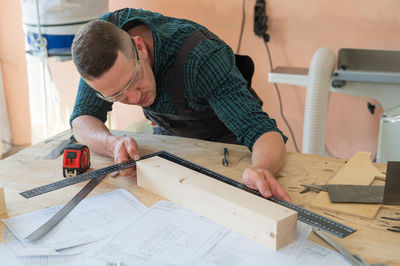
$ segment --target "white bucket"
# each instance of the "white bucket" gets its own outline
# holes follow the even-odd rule
[[[33,0],[21,0],[22,15],[24,31],[26,35],[26,52],[34,55],[41,52],[39,36],[39,20],[40,24],[40,32],[42,36],[46,41],[47,56],[70,55],[70,50],[72,43],[75,34],[81,26],[90,21],[98,18],[108,11],[108,0],[49,0],[45,1]]]
[[[52,79],[48,56],[53,56],[55,60],[51,60],[54,65],[68,64],[68,62],[60,62],[71,58],[71,47],[74,36],[80,27],[91,20],[95,20],[108,11],[108,0],[21,0],[23,26],[26,36],[26,57],[28,76],[30,107],[31,133],[31,143],[34,144],[65,129],[69,128],[68,118],[70,114],[70,106],[66,107],[60,96],[61,92]]]

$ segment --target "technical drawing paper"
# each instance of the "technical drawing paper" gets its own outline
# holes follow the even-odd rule
[[[186,265],[201,266],[211,266],[284,265],[317,266],[350,265],[340,254],[320,246],[307,240],[311,227],[298,221],[297,240],[293,243],[278,251],[271,250],[241,235],[219,226],[205,218],[169,202],[162,201],[146,211],[146,207],[139,202],[128,192],[124,190],[118,190],[89,198],[94,202],[82,204],[83,209],[76,213],[99,211],[105,212],[116,207],[122,211],[130,210],[136,217],[126,216],[120,219],[131,219],[125,225],[114,229],[114,234],[107,239],[93,243],[58,250],[51,248],[30,246],[27,248],[25,243],[19,241],[6,226],[4,230],[5,243],[0,245],[0,264],[11,265],[61,266],[78,265],[92,266],[103,265],[105,261],[112,262],[123,261],[125,265],[162,266]],[[22,224],[30,221],[29,216],[22,219],[16,219],[12,221],[16,228]],[[115,216],[105,216],[105,220],[115,219],[124,216],[117,211],[109,211]],[[100,230],[90,231],[88,235],[94,234]],[[16,258],[15,254],[25,256]],[[102,222],[94,221],[94,225]],[[86,251],[94,247],[94,251]],[[41,253],[39,248],[46,252]],[[73,221],[79,220],[73,217]],[[105,230],[110,227],[104,226]]]
[[[43,255],[50,256],[60,256],[73,255],[81,253],[92,249],[99,246],[100,241],[98,241],[91,243],[63,249],[59,250],[55,250],[50,248],[27,248],[5,225],[4,230],[4,236],[6,245],[14,252],[17,257],[26,257],[45,256]]]
[[[304,223],[298,222],[297,231],[297,238],[295,242],[277,251],[272,250],[265,247],[260,244],[232,231],[228,234],[207,254],[192,265],[197,266],[245,266],[249,265],[256,266],[272,265],[277,266],[296,266],[301,265],[306,266],[318,266],[322,265],[327,266],[346,265],[350,265],[341,255],[329,249],[317,245],[307,240],[312,228]]]
[[[12,250],[4,243],[0,243],[0,261],[1,265],[7,265],[20,266],[25,265],[21,263],[14,254]]]
[[[173,203],[164,201],[160,201],[144,213],[120,232],[115,235],[103,246],[93,253],[93,257],[113,262],[122,262],[126,265],[191,265],[191,261],[195,261],[202,257],[213,248],[218,241],[229,232],[229,230],[208,220],[203,217],[188,210],[186,210]]]
[[[75,248],[70,248],[66,250],[62,250],[68,252],[64,254],[60,252],[53,251],[54,255],[48,256],[16,256],[17,252],[21,253],[20,254],[26,250],[23,244],[12,234],[10,230],[5,227],[4,235],[5,239],[5,246],[2,253],[2,247],[0,244],[0,265],[11,265],[15,266],[19,265],[36,266],[75,266],[79,265],[86,266],[104,266],[104,261],[94,259],[87,256],[87,253],[80,250],[82,253],[74,254]],[[85,245],[86,250],[96,247],[100,246],[102,243],[102,241],[97,241],[96,243],[84,245],[79,247],[81,248]],[[3,254],[8,255],[4,257],[5,261],[3,261]]]
[[[4,223],[21,242],[28,248],[44,249],[43,248],[58,250],[85,244],[103,239],[117,232],[131,221],[135,219],[139,214],[147,208],[126,190],[120,189],[111,192],[91,197],[85,199],[62,221],[46,235],[37,241],[25,241],[24,238],[35,230],[53,216],[63,206],[58,206],[45,209],[3,220]]]

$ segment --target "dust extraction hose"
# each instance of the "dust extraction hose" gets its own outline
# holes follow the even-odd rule
[[[326,122],[330,87],[332,78],[332,74],[336,60],[336,57],[334,51],[326,47],[321,47],[313,56],[309,70],[308,77],[308,86],[306,94],[305,109],[304,117],[303,138],[302,153],[325,155],[329,155],[326,151],[325,146],[326,126]]]

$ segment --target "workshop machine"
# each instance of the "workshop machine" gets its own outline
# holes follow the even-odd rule
[[[307,87],[304,120],[302,153],[329,155],[325,147],[325,133],[329,93],[333,92],[346,93],[376,99],[382,108],[383,112],[380,123],[376,161],[380,162],[395,161],[400,161],[400,142],[398,138],[400,134],[400,51],[356,49],[343,48],[339,50],[337,58],[334,51],[329,48],[323,47],[315,53],[309,68],[278,67],[269,72],[269,82],[283,83]],[[368,107],[372,113],[376,107],[369,103]]]

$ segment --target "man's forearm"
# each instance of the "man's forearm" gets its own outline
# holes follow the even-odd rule
[[[253,147],[252,158],[252,167],[261,168],[265,169],[274,174],[279,170],[283,163],[284,159],[285,151],[286,151],[284,142],[281,134],[277,132],[267,132],[258,138]]]
[[[115,136],[112,136],[109,130],[102,121],[97,118],[92,116],[84,115],[85,116],[80,116],[74,119],[72,123],[72,128],[74,136],[77,140],[79,142],[83,144],[88,145],[91,150],[97,153],[107,156],[113,157],[113,153],[111,149],[112,143],[116,138]]]

